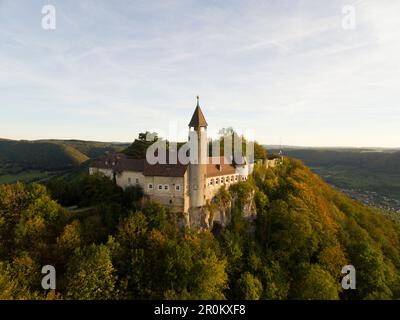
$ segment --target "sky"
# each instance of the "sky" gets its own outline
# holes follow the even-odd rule
[[[197,94],[209,126],[209,136],[214,137],[220,128],[231,127],[242,133],[253,129],[255,139],[264,144],[312,146],[400,147],[400,1],[396,0],[246,0],[143,0],[137,1],[77,0],[0,0],[0,138],[17,139],[74,139],[131,142],[139,133],[150,129],[168,137],[171,122],[179,128],[177,140],[185,140],[189,121],[195,107]],[[44,30],[42,6],[52,4],[56,10],[55,30]]]

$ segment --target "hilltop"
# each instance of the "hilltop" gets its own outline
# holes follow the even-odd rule
[[[213,201],[214,205],[232,207],[231,220],[226,228],[195,232],[177,226],[179,215],[157,203],[149,202],[135,187],[123,191],[107,178],[84,175],[74,180],[61,180],[48,187],[54,202],[44,187],[37,185],[0,185],[0,220],[5,222],[0,227],[0,298],[55,298],[51,292],[45,297],[40,289],[37,280],[40,276],[39,266],[50,263],[57,267],[57,298],[68,299],[319,299],[400,299],[400,225],[385,212],[362,205],[332,188],[299,161],[286,158],[283,165],[268,169],[256,165],[252,178],[220,191]],[[353,264],[357,273],[357,289],[344,291],[341,286],[342,266]],[[86,211],[66,211],[57,203],[86,206]],[[244,214],[244,208],[250,204],[256,208],[256,216],[250,219]],[[31,270],[28,278],[24,270]]]

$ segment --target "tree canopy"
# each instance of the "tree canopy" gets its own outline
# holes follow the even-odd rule
[[[46,188],[39,184],[27,184],[0,185],[0,299],[396,299],[400,298],[400,225],[377,210],[358,203],[330,187],[299,161],[286,159],[281,166],[267,169],[257,164],[250,179],[218,192],[213,203],[214,208],[230,208],[231,220],[227,227],[214,232],[208,230],[196,231],[180,226],[181,215],[147,199],[140,190],[121,190],[110,181],[99,176],[84,176],[70,181],[58,180]],[[57,269],[57,288],[54,292],[41,289],[41,267],[50,264]],[[357,290],[343,290],[340,284],[342,266],[351,264],[355,266],[357,278]],[[244,213],[249,204],[255,208],[256,216],[250,220]],[[67,209],[61,206],[78,206]]]

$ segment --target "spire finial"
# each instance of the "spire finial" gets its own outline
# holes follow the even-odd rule
[[[193,114],[193,115],[189,124],[189,127],[197,128],[202,127],[207,127],[207,123],[200,107],[199,102],[199,96],[196,96],[197,100],[197,105]]]

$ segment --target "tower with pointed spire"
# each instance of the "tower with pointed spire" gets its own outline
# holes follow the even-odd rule
[[[204,206],[206,203],[206,190],[207,168],[207,161],[208,157],[207,152],[207,127],[208,125],[199,104],[199,96],[197,96],[197,104],[189,125],[189,139],[196,139],[197,143],[192,144],[197,147],[197,153],[191,159],[189,167],[189,182],[190,204],[190,208],[196,208]]]
[[[211,215],[210,209],[206,204],[214,198],[221,189],[246,180],[252,169],[251,164],[247,163],[229,163],[225,157],[217,155],[209,158],[208,149],[207,131],[208,125],[199,103],[199,99],[197,95],[197,104],[189,124],[189,143],[184,145],[179,151],[185,161],[169,162],[173,157],[168,158],[166,163],[159,162],[153,163],[146,157],[142,159],[131,158],[124,153],[109,154],[90,163],[89,174],[101,174],[114,180],[117,185],[125,189],[133,186],[133,180],[136,186],[140,186],[149,199],[157,201],[166,206],[184,214],[183,216],[185,225],[195,229],[211,228],[214,223],[218,223],[225,227],[230,220],[230,213],[224,210],[216,212]],[[277,165],[275,160],[267,160],[266,165]],[[187,163],[187,151],[191,152]]]

